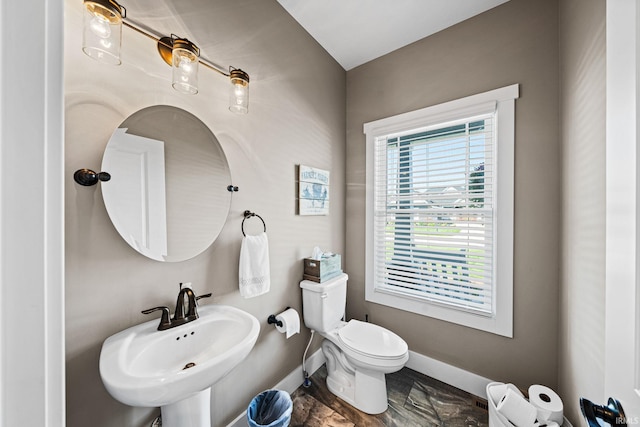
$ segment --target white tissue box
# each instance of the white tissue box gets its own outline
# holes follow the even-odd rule
[[[319,260],[308,258],[304,258],[304,274],[303,276],[304,280],[308,280],[321,283],[337,276],[342,273],[341,262],[341,254],[333,254],[329,256],[324,256]]]

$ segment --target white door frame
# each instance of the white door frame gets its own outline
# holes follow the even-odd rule
[[[64,327],[64,151],[63,116],[64,107],[63,88],[63,0],[4,1],[0,1],[0,37],[4,40],[0,62],[0,427],[27,426],[61,427],[65,426]]]
[[[639,7],[636,0],[607,0],[606,32],[607,72],[606,91],[606,244],[605,359],[604,398],[613,397],[620,400],[628,418],[640,421],[640,399],[637,390],[640,386],[639,357],[639,296],[638,289],[639,257],[638,219],[640,196],[638,150],[638,93],[639,83],[638,50],[640,46],[638,42]]]

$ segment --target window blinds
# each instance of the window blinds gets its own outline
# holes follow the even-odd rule
[[[494,206],[494,127],[495,117],[493,113],[406,132],[379,136],[375,139],[374,214],[374,276],[377,290],[399,294],[485,315],[493,314]]]

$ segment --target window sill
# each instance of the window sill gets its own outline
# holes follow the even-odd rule
[[[367,301],[413,313],[488,332],[505,337],[512,338],[513,334],[512,320],[513,315],[509,305],[503,312],[497,312],[491,315],[484,315],[477,313],[468,312],[461,309],[457,309],[425,300],[419,300],[412,296],[381,289],[370,289],[373,287],[367,286],[365,297]]]

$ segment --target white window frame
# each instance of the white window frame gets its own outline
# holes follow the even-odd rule
[[[515,101],[519,96],[519,84],[509,86],[363,124],[366,137],[366,276],[365,297],[367,301],[427,316],[508,337],[513,337],[513,264],[514,186],[515,118]],[[486,316],[427,301],[377,287],[374,278],[374,155],[376,139],[391,134],[434,125],[489,112],[495,110],[496,141],[494,146],[496,162],[496,204],[494,212],[495,248],[493,271],[494,283],[492,315]]]

